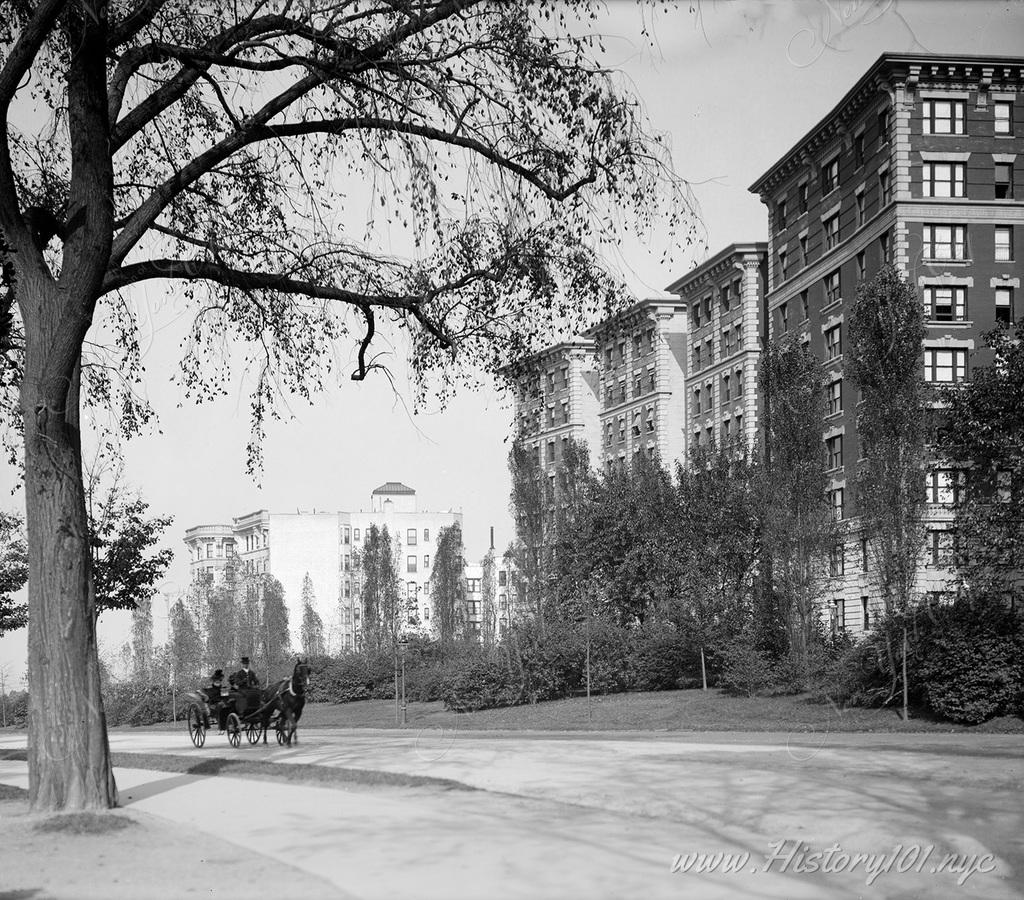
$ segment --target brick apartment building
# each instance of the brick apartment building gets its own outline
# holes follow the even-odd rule
[[[1021,315],[1021,259],[1024,252],[1023,186],[1024,58],[883,54],[846,95],[752,186],[769,211],[767,318],[771,335],[794,334],[810,345],[828,371],[828,420],[823,440],[830,469],[830,496],[836,516],[848,524],[845,554],[836,561],[830,612],[836,625],[861,631],[877,611],[866,545],[858,535],[853,490],[860,451],[856,427],[856,389],[844,376],[845,320],[860,282],[872,278],[884,262],[892,262],[919,288],[928,319],[923,358],[925,380],[940,385],[967,380],[980,361],[980,335],[999,323]],[[956,473],[939,465],[927,472],[929,531],[918,587],[922,592],[941,592],[947,582],[946,533],[957,488]]]
[[[545,349],[508,372],[514,383],[514,419],[517,436],[534,453],[549,483],[549,497],[554,497],[557,470],[569,437],[587,444],[593,467],[607,471],[614,466],[626,467],[640,454],[659,459],[669,468],[684,457],[686,448],[684,390],[686,371],[686,304],[674,299],[646,299],[589,329],[580,338]]]
[[[689,309],[688,363],[686,373],[686,394],[689,447],[716,446],[754,448],[760,424],[760,399],[758,393],[758,371],[765,323],[762,310],[767,280],[767,243],[731,244],[670,285],[667,290],[678,295]]]

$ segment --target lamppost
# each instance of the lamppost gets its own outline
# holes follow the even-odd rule
[[[406,681],[405,674],[405,667],[406,653],[408,646],[408,639],[406,635],[402,635],[398,643],[401,660],[401,725],[404,727],[407,723]]]

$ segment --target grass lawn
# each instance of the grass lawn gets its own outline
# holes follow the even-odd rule
[[[718,690],[696,690],[619,694],[594,697],[591,702],[592,720],[588,720],[586,697],[459,714],[445,710],[441,702],[408,703],[408,725],[468,729],[565,730],[739,731],[928,732],[971,731],[989,733],[1024,733],[1024,719],[1006,716],[972,728],[913,717],[904,723],[896,711],[854,708],[841,710],[827,703],[814,702],[805,696],[742,698],[728,696]],[[373,700],[341,704],[309,704],[303,714],[302,727],[395,727],[395,706],[393,701]]]

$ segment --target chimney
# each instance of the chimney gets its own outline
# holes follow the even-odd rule
[[[494,528],[493,524],[490,528],[490,550],[493,551],[494,549]]]

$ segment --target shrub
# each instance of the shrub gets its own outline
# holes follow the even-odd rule
[[[955,722],[966,724],[977,724],[999,715],[1011,713],[1019,709],[1024,691],[1024,634],[1019,620],[997,604],[973,605],[963,602],[940,612],[924,638],[922,658],[915,671],[923,686],[924,701],[934,713]]]
[[[158,685],[146,686],[131,682],[126,683],[110,683],[103,697],[104,709],[108,726],[128,725],[138,726],[173,721],[174,699],[170,688]],[[178,709],[179,717],[183,714],[183,709]]]
[[[521,695],[520,685],[510,675],[506,666],[498,658],[468,657],[455,664],[445,679],[441,691],[446,708],[459,712],[466,712],[496,707],[513,705]]]
[[[729,693],[752,697],[777,683],[779,674],[778,664],[764,651],[757,649],[751,637],[743,636],[727,647],[719,649],[721,668],[718,683]]]

